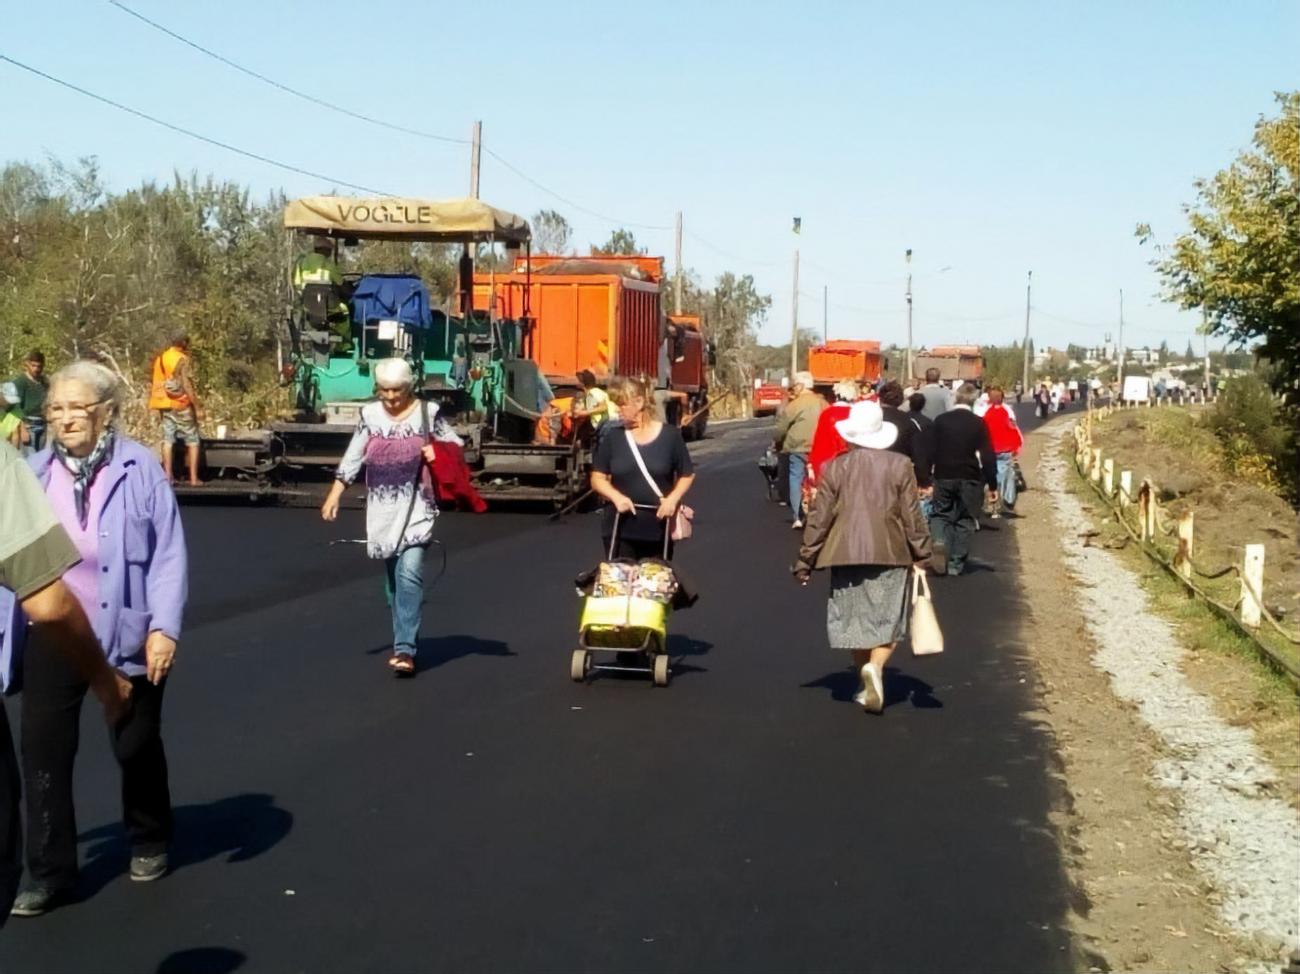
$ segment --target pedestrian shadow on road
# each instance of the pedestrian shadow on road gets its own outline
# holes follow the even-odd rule
[[[211,803],[180,806],[174,809],[174,834],[169,855],[170,870],[174,871],[225,855],[228,863],[244,862],[265,853],[279,843],[292,829],[294,817],[291,812],[276,805],[273,797],[267,794],[249,793],[221,799]],[[89,845],[79,884],[79,894],[88,898],[125,870],[129,863],[129,843],[120,822],[83,833],[79,838]]]
[[[900,672],[897,668],[887,666],[884,673],[885,707],[910,702],[915,709],[942,709],[944,703],[933,694],[933,687],[916,677]],[[839,702],[851,702],[859,689],[859,678],[851,669],[842,669],[826,675],[814,681],[802,684],[802,688],[825,689],[829,691],[832,699]]]
[[[420,639],[415,660],[417,673],[436,668],[452,661],[468,656],[510,657],[516,655],[505,642],[485,639],[463,634]],[[366,651],[368,656],[391,652],[391,643]]]
[[[155,974],[230,974],[240,968],[247,959],[246,955],[238,951],[221,947],[201,947],[177,951],[164,958],[155,969]]]

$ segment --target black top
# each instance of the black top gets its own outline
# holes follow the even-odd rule
[[[634,503],[657,506],[660,501],[640,471],[628,443],[624,430],[611,430],[599,440],[593,460],[593,470],[609,476],[615,489],[629,497]],[[687,447],[678,429],[665,424],[658,435],[647,444],[639,444],[639,450],[649,472],[665,497],[680,478],[693,474],[693,466]],[[637,510],[634,515],[622,515],[619,528],[619,536],[630,540],[657,541],[663,538],[663,524],[651,510]],[[612,535],[615,510],[612,505],[607,505],[602,530],[606,539]]]
[[[987,428],[983,421],[968,408],[954,408],[942,414],[934,420],[929,433],[933,462],[933,475],[935,480],[955,480],[982,481],[991,489],[997,489],[996,459]]]
[[[889,449],[913,459],[914,471],[918,486],[923,488],[930,486],[930,468],[931,462],[928,450],[929,437],[922,432],[929,427],[931,421],[921,413],[905,412],[896,407],[884,406],[882,412],[885,420],[895,425],[899,431],[897,438]],[[917,420],[924,421],[924,428]]]

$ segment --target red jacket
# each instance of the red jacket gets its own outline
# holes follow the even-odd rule
[[[475,488],[461,447],[453,442],[434,441],[435,460],[431,464],[438,501],[445,503],[455,503],[476,513],[483,513],[488,506]]]
[[[808,461],[811,477],[814,483],[819,479],[821,471],[825,464],[847,450],[847,444],[839,434],[835,427],[835,423],[848,417],[851,404],[837,402],[823,410],[819,415],[808,457]]]
[[[1016,423],[1014,417],[1004,403],[996,406],[990,406],[983,416],[983,420],[988,430],[995,453],[1018,453],[1023,445],[1023,436]]]

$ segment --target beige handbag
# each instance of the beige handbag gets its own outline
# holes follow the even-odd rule
[[[938,623],[926,575],[924,570],[913,568],[912,602],[910,632],[912,649],[914,656],[939,654],[943,652],[943,635]]]

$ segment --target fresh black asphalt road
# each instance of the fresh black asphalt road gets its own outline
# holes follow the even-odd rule
[[[448,514],[437,526],[449,557],[441,580],[432,554],[418,678],[397,682],[384,665],[389,631],[378,571],[359,545],[328,542],[362,535],[360,511],[325,526],[310,510],[187,508],[192,572],[188,626],[168,693],[165,729],[178,822],[171,875],[154,885],[128,882],[114,768],[95,707],[85,707],[77,784],[84,899],[38,919],[12,919],[0,935],[3,972],[650,971],[1051,971],[1071,968],[1071,945],[1063,924],[1069,894],[1051,825],[1054,755],[1034,714],[1010,521],[993,522],[975,538],[980,571],[933,585],[949,648],[942,657],[915,659],[903,648],[888,672],[885,716],[862,714],[846,659],[825,647],[825,577],[803,590],[788,575],[796,543],[785,509],[768,502],[756,464],[767,426],[735,423],[698,445],[697,534],[678,554],[704,592],[698,606],[672,619],[676,675],[666,690],[637,677],[605,676],[580,686],[568,679],[579,605],[570,580],[600,556],[596,514],[551,523],[542,513]]]

